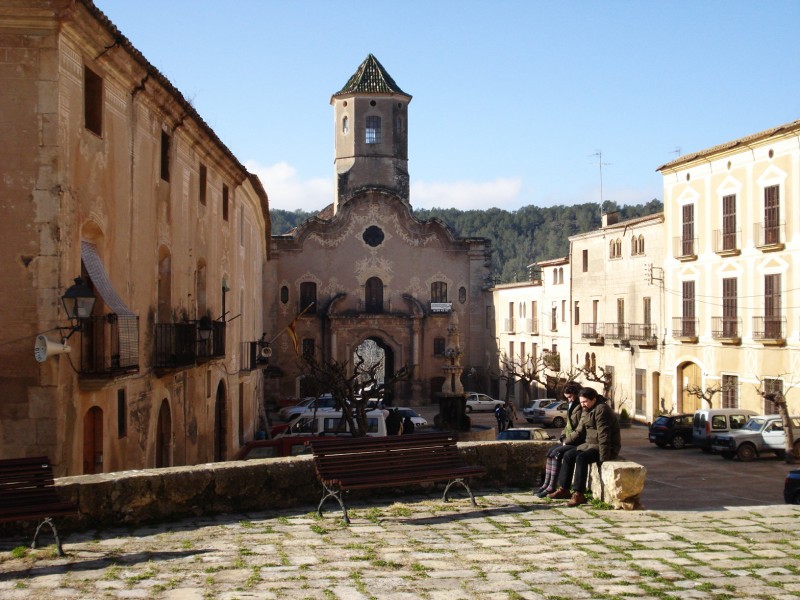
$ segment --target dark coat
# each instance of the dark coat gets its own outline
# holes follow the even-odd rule
[[[612,460],[618,456],[621,448],[621,439],[619,423],[615,412],[607,403],[598,401],[592,409],[583,412],[578,427],[567,437],[563,443],[573,445],[578,443],[577,450],[584,450],[592,448],[598,449],[600,454],[600,461]],[[579,443],[582,435],[584,441]]]

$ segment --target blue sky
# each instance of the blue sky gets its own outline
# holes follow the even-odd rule
[[[272,208],[320,210],[333,198],[333,110],[329,102],[369,53],[374,54],[404,91],[414,96],[409,108],[409,165],[412,206],[481,209],[597,202],[601,199],[598,151],[602,151],[602,199],[630,205],[662,197],[661,177],[654,169],[677,157],[800,118],[797,35],[800,0],[742,1],[638,1],[572,2],[441,0],[390,2],[273,0],[94,0],[145,57],[172,81],[238,158],[264,182]]]

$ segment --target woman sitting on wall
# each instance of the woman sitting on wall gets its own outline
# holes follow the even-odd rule
[[[544,481],[539,489],[535,492],[536,496],[542,498],[555,491],[563,457],[567,450],[574,447],[563,445],[564,441],[578,426],[582,412],[579,400],[579,393],[582,385],[575,381],[570,381],[563,387],[563,394],[568,403],[566,425],[560,437],[562,445],[554,446],[548,451],[547,456]]]

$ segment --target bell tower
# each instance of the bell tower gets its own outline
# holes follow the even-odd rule
[[[335,134],[335,187],[334,212],[357,193],[366,189],[381,189],[396,195],[405,203],[409,202],[408,147],[408,106],[412,97],[401,90],[375,57],[370,53],[341,90],[332,96],[331,103],[334,108]]]

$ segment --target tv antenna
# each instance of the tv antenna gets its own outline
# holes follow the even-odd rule
[[[589,157],[597,157],[598,161],[599,168],[600,184],[600,210],[601,216],[603,211],[603,166],[607,166],[612,163],[604,163],[602,159],[602,150],[598,150],[593,154]]]

